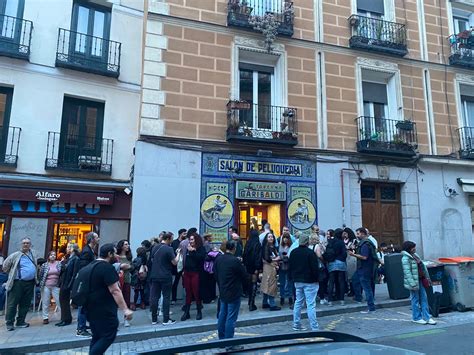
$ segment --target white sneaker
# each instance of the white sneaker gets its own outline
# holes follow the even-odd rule
[[[176,321],[171,319],[170,318],[167,322],[163,322],[162,325],[166,326],[167,325],[171,325],[176,323]]]
[[[124,326],[126,327],[130,327],[130,322],[128,320],[124,320]]]
[[[421,319],[419,320],[413,320],[413,322],[417,324],[426,325],[427,323],[425,320]]]
[[[324,305],[328,304],[328,301],[324,299],[321,299],[320,301],[320,305]]]
[[[432,325],[436,325],[437,323],[434,319],[430,318],[427,322],[427,324]]]
[[[292,330],[293,329],[295,331],[306,331],[307,329],[306,327],[299,325],[301,326],[293,326]]]
[[[366,310],[364,310],[359,312],[362,314],[372,314],[376,313],[375,309],[374,311]]]
[[[340,305],[343,306],[345,306],[345,301],[340,301]]]

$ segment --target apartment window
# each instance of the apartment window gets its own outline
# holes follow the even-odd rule
[[[22,20],[18,20],[23,18],[24,4],[24,0],[0,0],[0,21],[1,35],[4,39],[7,38],[11,40],[15,40],[19,41],[19,36],[21,32]]]
[[[459,8],[453,7],[453,24],[454,34],[457,34],[467,30],[471,30],[471,27],[474,27],[474,17],[472,12],[464,10]]]
[[[253,64],[240,63],[239,68],[239,92],[240,100],[244,100],[251,103],[252,109],[246,114],[242,114],[240,118],[242,124],[245,124],[250,127],[265,129],[272,129],[278,123],[271,119],[275,116],[271,114],[274,103],[274,89],[275,85],[274,68],[272,67],[252,65]]]
[[[11,88],[0,87],[0,162],[4,162],[8,141],[8,137],[10,121],[11,106],[12,102],[13,89]]]
[[[385,13],[384,4],[384,0],[358,0],[357,3],[357,11],[358,15],[367,17],[372,18],[382,19],[383,18]]]
[[[469,127],[474,127],[474,97],[472,96],[466,96],[462,95],[461,97],[462,109],[462,114],[463,122],[464,126]]]
[[[76,54],[81,54],[86,57],[99,58],[107,56],[108,48],[104,48],[104,39],[109,39],[110,29],[110,9],[105,7],[100,6],[86,2],[75,2],[73,8],[72,21],[71,30],[76,32],[70,42],[70,44]]]
[[[78,160],[80,156],[101,156],[103,124],[104,108],[104,104],[96,102],[65,97],[64,102],[60,138],[59,161],[63,163],[69,163],[77,165]]]
[[[249,6],[253,7],[252,15],[256,15],[261,16],[265,15],[267,12],[278,13],[282,13],[284,9],[284,0],[250,0]]]

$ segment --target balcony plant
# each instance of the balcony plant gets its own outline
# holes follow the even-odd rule
[[[414,126],[413,122],[408,120],[403,120],[405,121],[401,121],[397,122],[395,126],[400,130],[407,131],[412,131],[414,127]]]
[[[229,109],[234,110],[247,110],[251,108],[251,104],[247,101],[243,100],[230,100],[227,105]]]

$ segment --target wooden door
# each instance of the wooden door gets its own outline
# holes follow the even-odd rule
[[[362,216],[363,226],[369,229],[370,233],[376,238],[379,244],[383,242],[401,247],[403,240],[401,220],[400,185],[396,184],[379,183],[375,182],[363,182],[361,185],[362,211]]]

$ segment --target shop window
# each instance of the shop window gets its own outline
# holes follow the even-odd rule
[[[54,223],[54,233],[52,245],[52,249],[57,253],[59,259],[65,254],[68,243],[74,243],[78,244],[79,248],[82,250],[86,243],[86,234],[94,230],[94,224],[82,223],[84,224],[68,223]]]

